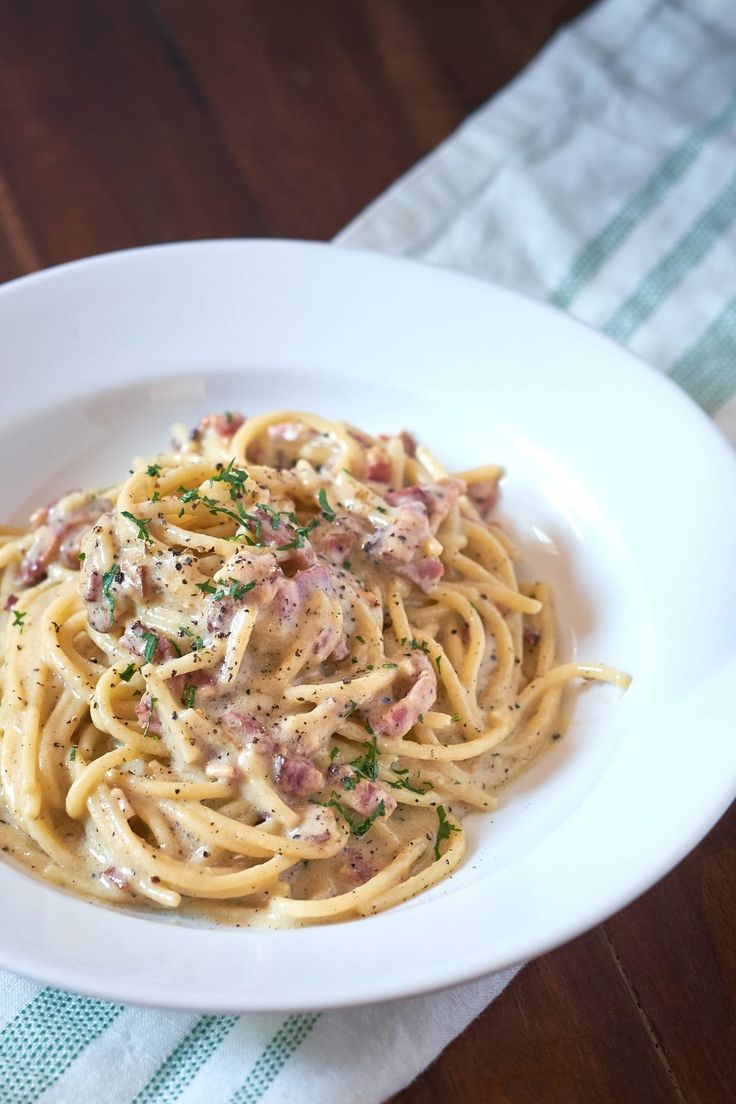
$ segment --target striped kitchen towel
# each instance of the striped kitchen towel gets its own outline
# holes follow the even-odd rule
[[[561,34],[527,71],[339,235],[339,244],[408,255],[493,280],[558,305],[618,339],[671,375],[736,441],[736,3],[732,0],[607,0]],[[0,973],[0,1103],[5,1104],[75,1104],[79,1101],[150,1104],[378,1104],[413,1079],[514,976],[512,970],[433,996],[321,1015],[214,1017],[130,1008],[73,996]]]

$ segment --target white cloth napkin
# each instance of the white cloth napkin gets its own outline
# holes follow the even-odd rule
[[[607,0],[561,34],[511,86],[470,118],[460,130],[377,201],[337,238],[339,244],[409,255],[494,280],[559,305],[624,342],[675,378],[736,440],[736,2],[726,0]],[[70,995],[0,973],[0,1101],[4,1104],[75,1104],[79,1101],[135,1104],[379,1104],[408,1083],[510,982],[514,969],[439,994],[322,1015],[211,1017],[135,1009]]]

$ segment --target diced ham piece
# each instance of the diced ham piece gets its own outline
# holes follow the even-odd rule
[[[136,621],[128,626],[121,638],[120,642],[127,650],[136,655],[143,656],[148,642],[144,638],[144,634],[153,633],[142,622]],[[157,641],[153,658],[163,663],[175,655],[171,642],[166,638],[155,633]]]
[[[270,425],[267,430],[267,434],[271,439],[292,442],[313,438],[316,434],[316,430],[300,422],[285,422]]]
[[[230,630],[234,614],[240,606],[265,605],[271,601],[284,577],[276,555],[272,552],[240,554],[225,564],[221,572],[227,579],[242,584],[256,583],[237,600],[225,595],[221,598],[210,597],[207,607],[207,628],[217,634],[227,634]],[[228,589],[226,582],[221,589]]]
[[[135,712],[139,723],[146,734],[160,736],[162,732],[161,724],[156,710],[151,698],[150,694],[146,693],[136,705]]]
[[[321,556],[335,566],[340,566],[347,560],[349,561],[356,545],[363,535],[364,531],[360,521],[351,515],[347,514],[339,516],[333,523],[327,525],[323,524],[315,530],[311,540]]]
[[[389,817],[397,807],[397,802],[393,795],[377,783],[368,779],[361,779],[353,790],[348,790],[341,794],[341,801],[363,816],[369,816],[375,812],[382,802],[385,807],[382,816]]]
[[[78,493],[70,493],[42,511],[37,511],[31,521],[37,526],[33,540],[20,565],[18,577],[22,587],[34,585],[44,577],[51,563],[60,560],[66,567],[79,568],[79,556],[82,538],[104,512],[111,509],[112,503],[106,499],[87,499],[81,503],[78,502]]]
[[[306,603],[312,593],[316,591],[322,591],[334,598],[334,591],[328,569],[322,565],[316,565],[298,572],[291,579],[283,577],[275,596],[272,605],[280,621],[288,620]]]
[[[350,884],[356,887],[365,883],[378,872],[378,865],[364,850],[353,846],[346,846],[342,852],[344,862],[337,873]]]
[[[17,604],[18,598],[15,594],[10,594],[6,599],[3,607],[5,612],[11,611],[13,607]]]
[[[491,479],[472,481],[467,484],[467,494],[483,519],[487,521],[498,502],[500,475]]]
[[[238,412],[226,412],[206,415],[201,419],[198,429],[201,431],[211,430],[224,440],[229,440],[235,433],[246,421],[246,417]]]
[[[523,629],[523,639],[525,644],[532,648],[536,646],[540,639],[541,635],[537,630],[525,625]]]
[[[122,871],[117,866],[109,866],[104,870],[100,876],[100,880],[109,886],[114,887],[124,892],[130,892],[130,887],[127,879]]]
[[[366,459],[365,478],[371,481],[388,484],[391,479],[392,469],[388,455],[382,447],[378,446],[373,446],[366,452]]]
[[[432,589],[443,573],[443,566],[437,557],[423,555],[422,546],[431,536],[427,515],[423,505],[413,502],[399,507],[397,516],[386,525],[379,528],[363,543],[363,550],[369,557],[407,577],[426,592]]]
[[[273,760],[273,778],[285,792],[295,797],[308,797],[319,790],[322,786],[324,781],[323,775],[308,759],[300,757],[289,757],[276,754]]]
[[[427,517],[431,532],[435,533],[441,523],[448,515],[460,496],[465,490],[464,481],[453,479],[444,479],[434,483],[411,486],[388,492],[385,496],[385,501],[394,506],[409,506],[423,510]]]
[[[378,734],[390,737],[400,738],[406,735],[422,716],[430,710],[436,701],[437,689],[434,673],[430,669],[422,671],[406,695],[386,708],[379,706],[373,707],[369,712],[370,722],[374,731]]]
[[[413,458],[416,456],[417,441],[411,433],[403,429],[399,435],[401,439],[405,452],[409,456]]]
[[[201,669],[188,673],[175,675],[167,680],[167,684],[172,693],[181,697],[183,702],[187,687],[195,687],[195,702],[200,702],[204,700],[210,700],[217,695],[217,677],[214,671]]]

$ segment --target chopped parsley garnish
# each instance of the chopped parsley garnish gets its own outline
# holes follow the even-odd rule
[[[150,524],[150,519],[142,519],[128,511],[122,511],[122,516],[134,524],[138,531],[138,537],[146,543],[152,543],[153,539],[148,532],[148,527]]]
[[[299,549],[304,546],[304,542],[314,528],[320,524],[319,519],[313,518],[306,526],[300,527],[296,527],[294,530],[295,535],[292,541],[286,544],[276,546],[278,551],[283,551],[293,549]]]
[[[135,673],[137,669],[136,665],[131,662],[119,675],[121,681],[125,682],[129,682]]]
[[[445,840],[449,840],[451,833],[460,831],[459,827],[453,824],[447,819],[445,810],[442,805],[438,805],[436,809],[438,820],[438,825],[434,849],[434,855],[436,860],[440,860],[440,843]]]
[[[204,647],[204,639],[200,636],[194,638],[192,649],[194,651],[201,651]]]
[[[342,714],[343,718],[347,718],[351,716],[358,708],[358,704],[356,702],[351,700],[348,703],[347,709],[343,715]]]
[[[161,473],[160,465],[155,463],[148,466],[146,470],[147,475],[153,478],[159,477]]]
[[[416,794],[423,795],[433,788],[433,784],[429,781],[415,785],[410,782],[407,776],[409,773],[408,768],[396,768],[392,768],[394,774],[400,777],[395,781],[388,781],[387,783],[391,788],[398,789],[402,789]]]
[[[12,624],[13,627],[19,626],[22,627],[26,616],[26,611],[12,610],[13,619]]]
[[[148,715],[145,727],[143,733],[143,737],[148,735],[153,716],[154,707],[158,700],[156,697],[151,697]],[[158,735],[152,734],[154,739],[158,739]]]
[[[236,580],[232,579],[230,581],[231,585],[227,591],[227,595],[236,601],[243,597],[243,595],[253,589],[257,584],[256,580],[246,583],[240,583]]]
[[[82,552],[81,551],[78,555],[79,562],[83,562],[86,558],[86,553]]]
[[[208,580],[203,581],[195,584],[198,589],[204,593],[211,594],[217,594],[217,588]]]
[[[357,820],[347,808],[333,795],[328,802],[319,802],[313,801],[312,803],[320,805],[324,807],[333,807],[343,817],[349,826],[351,834],[357,837],[365,835],[370,829],[376,819],[385,814],[385,805],[382,799],[374,811],[367,817],[363,819]]]
[[[117,563],[113,563],[112,567],[102,577],[102,592],[110,608],[111,619],[114,618],[116,598],[111,592],[112,585],[116,582],[121,582],[123,578],[122,573]]]
[[[351,562],[348,560],[344,560],[342,564],[343,569],[349,571],[351,570]]]
[[[332,764],[339,754],[339,750],[337,746],[333,746],[332,750],[331,748],[329,759]]]
[[[388,512],[386,507],[378,506],[376,508],[379,513],[385,514]]]
[[[191,637],[194,635],[190,628],[186,626],[180,626],[178,630],[178,634],[181,638],[185,636]]]
[[[371,740],[366,743],[364,754],[353,761],[349,764],[355,774],[355,778],[344,780],[343,785],[349,789],[355,788],[356,778],[364,778],[370,781],[374,781],[378,778],[377,741],[368,723],[366,728],[372,736]],[[348,781],[352,781],[352,786],[345,785]]]
[[[329,522],[335,521],[336,513],[331,507],[327,498],[326,490],[321,488],[318,495],[318,499],[322,514],[323,517]]]
[[[366,643],[365,639],[360,635],[356,635],[355,639],[362,644]]]
[[[146,631],[141,635],[145,643],[143,654],[146,663],[151,663],[158,645],[158,637],[154,633]]]
[[[184,688],[183,698],[183,702],[186,708],[192,708],[194,707],[196,692],[196,686],[193,684],[186,684]]]
[[[414,638],[410,642],[410,647],[414,650],[419,650],[428,655],[429,654],[429,650],[426,642],[422,641],[421,642]]]
[[[244,492],[244,485],[249,477],[248,473],[243,469],[235,467],[236,459],[232,458],[227,465],[219,470],[217,475],[213,476],[210,480],[210,484],[217,482],[223,482],[228,484],[230,498],[234,501],[243,496]]]
[[[435,658],[436,663],[438,671],[439,673],[441,664],[442,656],[438,654]]]
[[[70,762],[74,762],[76,758],[77,748],[75,747],[71,747],[68,754],[68,758]]]
[[[152,495],[151,498],[151,502],[154,503],[160,501],[160,494],[158,490],[155,490]]]
[[[382,667],[386,669],[396,669],[398,665],[395,663],[388,662],[382,664]]]
[[[461,719],[459,714],[458,713],[454,713],[451,717],[451,721],[452,723],[456,723],[460,721]]]

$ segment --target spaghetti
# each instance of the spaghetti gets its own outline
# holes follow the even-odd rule
[[[230,414],[207,416],[191,434],[175,426],[172,448],[135,466],[126,482],[100,493],[72,492],[33,515],[29,531],[0,531],[0,788],[2,801],[1,846],[55,884],[112,903],[172,909],[228,923],[295,926],[372,914],[427,890],[457,867],[465,851],[462,813],[495,808],[495,791],[559,734],[562,692],[571,679],[601,680],[626,687],[628,677],[604,665],[555,662],[555,625],[548,588],[542,583],[517,586],[514,548],[493,516],[501,470],[490,466],[450,476],[409,434],[377,438],[310,414],[275,413],[246,419]]]

